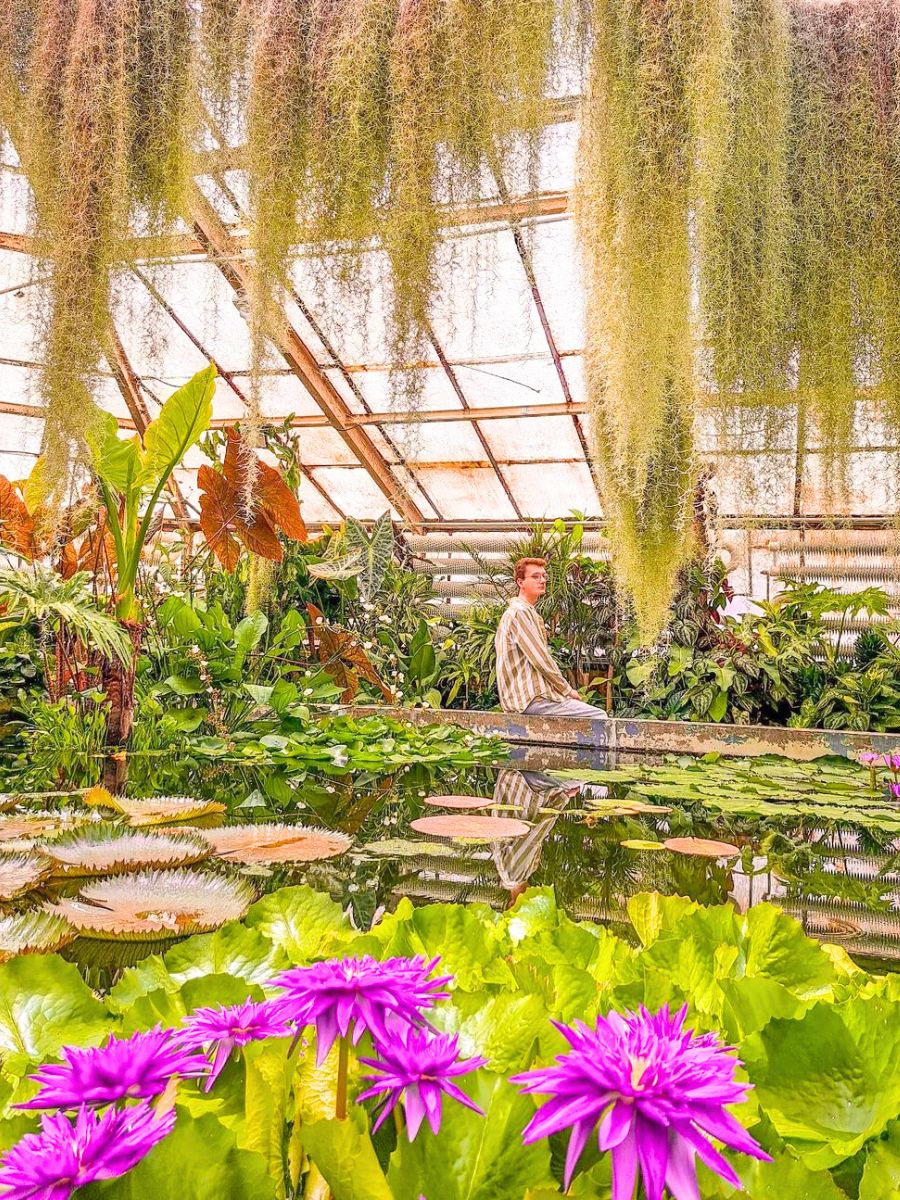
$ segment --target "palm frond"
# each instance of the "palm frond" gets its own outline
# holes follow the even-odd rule
[[[133,647],[126,630],[112,617],[100,609],[90,591],[88,573],[79,572],[66,579],[45,567],[36,566],[19,570],[0,570],[0,602],[7,609],[2,619],[5,624],[23,624],[31,621],[50,626],[55,631],[64,626],[86,644],[91,646],[108,658],[118,658],[124,665],[130,661]]]

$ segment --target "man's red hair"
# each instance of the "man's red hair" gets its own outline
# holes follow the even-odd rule
[[[518,584],[524,579],[528,566],[537,566],[546,568],[546,564],[547,560],[545,558],[529,557],[518,560],[514,566],[514,580]]]

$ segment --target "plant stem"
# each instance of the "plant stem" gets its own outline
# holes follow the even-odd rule
[[[335,1112],[336,1119],[341,1120],[347,1119],[347,1095],[349,1052],[349,1035],[344,1035],[339,1042],[339,1054]]]

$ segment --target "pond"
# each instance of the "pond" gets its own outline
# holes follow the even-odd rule
[[[136,759],[125,813],[115,811],[104,794],[11,796],[0,821],[0,879],[8,872],[0,940],[7,929],[6,956],[43,935],[8,918],[39,911],[81,924],[82,935],[51,937],[60,925],[47,926],[48,945],[87,967],[117,968],[171,944],[172,936],[208,928],[239,913],[247,899],[295,883],[309,883],[350,907],[358,927],[365,928],[406,895],[416,904],[438,900],[506,907],[529,886],[552,886],[572,917],[603,922],[629,937],[625,901],[639,890],[685,895],[705,905],[729,902],[741,910],[768,900],[795,916],[809,935],[840,944],[855,958],[887,969],[900,955],[900,811],[890,797],[891,770],[876,773],[836,758],[803,765],[772,757],[753,760],[653,759],[542,747],[518,748],[503,766],[447,771],[414,766],[392,776],[310,774],[289,784],[269,770],[219,762],[211,766]],[[191,884],[199,873],[214,911],[207,926],[177,912],[179,901],[191,909]],[[129,864],[147,870],[138,896],[120,895]],[[166,867],[178,868],[187,891],[179,900]],[[190,796],[197,804],[160,805],[160,795]],[[136,845],[115,840],[137,823]],[[131,925],[115,907],[124,903]]]

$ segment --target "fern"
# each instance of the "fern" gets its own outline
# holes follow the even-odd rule
[[[66,580],[45,567],[37,566],[27,570],[0,570],[0,601],[5,608],[1,624],[16,626],[32,621],[57,633],[65,628],[87,646],[94,648],[107,658],[114,658],[126,664],[131,660],[132,648],[127,632],[118,622],[99,608],[89,589],[89,575],[80,571]]]

